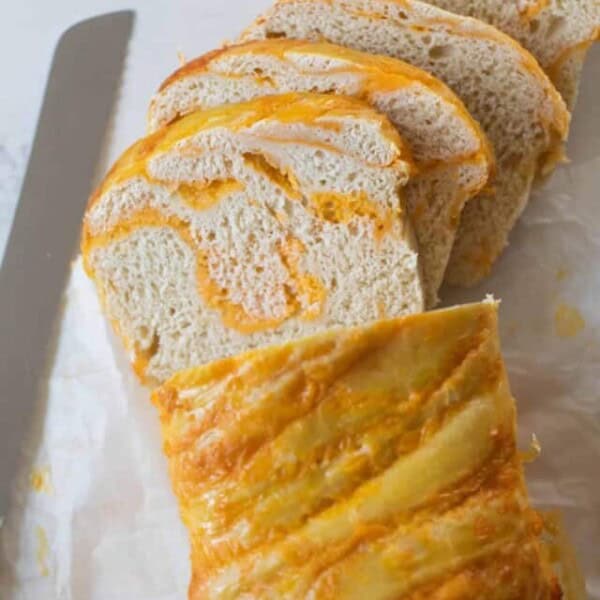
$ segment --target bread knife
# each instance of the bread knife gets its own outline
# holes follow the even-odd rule
[[[81,222],[120,82],[134,19],[133,11],[120,11],[91,18],[74,25],[62,35],[55,50],[34,140],[12,227],[0,272],[0,525],[8,509],[11,488],[22,459],[21,455],[45,375],[50,367],[53,332],[59,318],[62,297],[79,237]]]

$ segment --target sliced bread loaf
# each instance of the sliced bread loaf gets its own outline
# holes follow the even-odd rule
[[[568,131],[569,115],[560,96],[534,58],[516,42],[493,27],[477,20],[452,14],[431,5],[413,0],[281,0],[242,35],[243,40],[266,38],[322,39],[378,54],[387,54],[404,60],[431,72],[449,85],[481,123],[493,146],[498,161],[494,192],[486,191],[466,204],[461,217],[461,223],[446,274],[447,282],[463,285],[474,284],[487,274],[507,243],[508,235],[527,203],[534,178],[540,172],[548,173],[563,156],[563,142]]]
[[[453,12],[478,18],[495,26],[516,39],[535,56],[555,84],[570,109],[575,106],[581,70],[589,46],[600,37],[600,2],[596,0],[428,0],[429,3]]]
[[[149,384],[163,380],[177,370],[258,346],[298,337],[323,329],[372,321],[383,315],[399,315],[422,311],[424,303],[414,239],[400,193],[413,171],[410,153],[389,121],[362,101],[335,95],[304,94],[276,96],[191,114],[136,143],[118,161],[92,198],[85,216],[82,247],[86,269],[95,282],[107,314],[129,350],[136,373]]]
[[[296,600],[559,600],[562,596],[541,531],[541,519],[530,506],[515,437],[515,409],[499,348],[495,305],[485,302],[324,334],[245,354],[179,373],[152,396],[160,412],[163,438],[173,485],[191,541],[192,574],[189,600],[277,599]]]
[[[319,91],[352,95],[365,99],[390,119],[412,150],[419,172],[405,187],[405,196],[417,238],[427,306],[432,307],[437,301],[437,293],[442,282],[464,204],[482,189],[488,178],[492,164],[490,148],[482,131],[462,103],[443,83],[419,69],[397,60],[381,56],[373,56],[328,43],[308,43],[282,39],[252,42],[214,52],[188,63],[168,78],[153,99],[149,111],[149,127],[153,130],[192,110],[284,92]]]

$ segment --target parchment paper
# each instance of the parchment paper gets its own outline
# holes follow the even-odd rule
[[[15,600],[173,600],[185,598],[189,573],[187,540],[168,481],[155,411],[131,374],[124,353],[102,317],[92,284],[85,278],[79,260],[74,263],[47,383],[40,391],[40,409],[25,447],[22,474],[15,486],[14,504],[0,535],[0,598]],[[520,444],[526,449],[534,432],[542,444],[542,454],[527,470],[529,488],[536,507],[561,509],[587,579],[590,598],[600,600],[600,253],[600,48],[595,48],[585,70],[580,100],[574,119],[569,150],[571,164],[561,168],[535,197],[511,237],[511,245],[489,279],[476,289],[466,291],[444,290],[445,304],[482,299],[489,292],[501,299],[501,327],[504,352],[519,411]],[[138,68],[125,88],[107,156],[109,161],[141,132],[146,98],[132,93],[143,72]],[[218,31],[218,38],[234,35],[261,6],[241,7],[230,29]],[[210,22],[202,24],[208,39],[200,37],[188,46],[195,54],[208,49],[215,32]],[[159,64],[151,77],[145,69],[146,88],[152,89],[169,70]],[[131,135],[132,122],[141,126]]]

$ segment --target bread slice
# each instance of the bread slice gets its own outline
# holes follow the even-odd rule
[[[425,3],[411,0],[281,0],[242,35],[242,39],[272,38],[321,39],[374,53],[394,56],[429,71],[449,85],[483,126],[496,154],[497,172],[494,192],[485,192],[466,204],[445,279],[453,284],[474,285],[487,274],[507,243],[509,233],[528,201],[531,186],[536,174],[550,172],[563,155],[563,142],[567,134],[569,115],[560,96],[533,57],[512,39],[484,22],[452,14]]]
[[[153,130],[195,109],[285,92],[316,91],[334,92],[360,97],[388,116],[412,150],[419,172],[405,187],[405,196],[417,238],[427,307],[435,305],[455,237],[460,214],[466,201],[480,191],[487,181],[493,163],[489,145],[480,127],[469,114],[460,100],[441,82],[415,67],[388,57],[376,57],[327,43],[308,43],[282,39],[253,42],[216,51],[188,63],[168,78],[152,101],[149,112],[149,127]]]
[[[248,598],[372,600],[439,598],[459,600],[560,600],[561,591],[540,536],[542,519],[529,507],[522,466],[515,442],[515,409],[499,348],[495,303],[480,303],[335,332],[245,354],[179,373],[152,395],[160,413],[164,444],[173,485],[191,541],[192,577],[189,590],[190,600]]]
[[[415,241],[400,192],[414,170],[409,152],[391,123],[362,101],[340,96],[307,94],[270,97],[191,114],[133,145],[119,160],[91,200],[85,216],[82,249],[87,273],[94,279],[108,316],[130,351],[135,371],[148,383],[164,380],[176,370],[262,345],[298,337],[326,328],[368,322],[383,316],[423,311],[424,305]]]
[[[587,51],[591,44],[600,37],[600,2],[596,0],[428,0],[429,3],[453,12],[478,18],[495,26],[516,39],[535,56],[541,65],[547,72],[568,106],[572,110],[576,102],[580,76]]]

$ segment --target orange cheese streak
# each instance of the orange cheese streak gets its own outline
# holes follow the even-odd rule
[[[305,248],[301,241],[289,235],[286,241],[279,246],[278,251],[282,261],[289,273],[295,289],[291,289],[286,285],[286,293],[288,297],[288,303],[293,314],[298,312],[302,307],[297,298],[305,298],[309,308],[300,315],[306,320],[316,319],[321,315],[327,295],[327,291],[323,283],[313,275],[302,273],[299,266],[301,255],[305,252]]]
[[[289,94],[281,97],[260,99],[247,103],[194,113],[139,141],[122,155],[90,200],[88,212],[109,189],[137,176],[157,185],[163,186],[179,196],[184,203],[199,211],[210,209],[226,196],[242,191],[244,185],[232,180],[183,184],[155,179],[148,173],[148,166],[153,157],[169,151],[178,143],[204,130],[223,126],[235,131],[267,117],[280,122],[318,123],[319,128],[340,129],[335,117],[357,114],[376,122],[397,150],[391,161],[404,161],[410,166],[410,158],[394,128],[384,118],[375,114],[364,104],[354,99],[321,95]],[[207,306],[219,312],[224,326],[245,334],[276,328],[292,316],[313,320],[322,314],[326,297],[326,287],[316,276],[301,271],[302,245],[288,234],[287,241],[277,249],[290,277],[285,286],[287,305],[283,313],[272,318],[261,318],[247,313],[242,305],[230,302],[227,289],[222,289],[210,276],[209,267],[210,249],[201,246],[203,241],[193,239],[188,224],[176,218],[162,215],[156,210],[143,208],[111,230],[100,235],[93,233],[85,222],[82,240],[85,267],[91,275],[93,270],[89,258],[90,252],[95,248],[112,243],[141,227],[171,227],[196,254],[198,287],[200,295]],[[354,217],[372,219],[375,238],[381,238],[390,228],[391,215],[387,215],[366,197],[347,198],[347,206],[334,194],[328,195],[318,194],[308,199],[307,208],[318,218],[332,222],[346,222]],[[282,189],[290,199],[301,200],[300,187],[293,173],[280,170],[264,155],[248,154],[244,157],[249,166],[259,171]],[[141,374],[156,348],[157,340],[149,349],[130,347],[134,354],[134,369]],[[180,153],[202,153],[202,148],[179,145]],[[280,214],[275,216],[285,230],[285,215]],[[319,143],[330,151],[337,150],[324,143]]]
[[[109,233],[84,240],[83,246],[86,257],[95,248],[105,246],[125,237],[141,227],[168,227],[176,231],[183,241],[195,252],[197,259],[197,279],[199,292],[207,306],[219,312],[225,326],[243,333],[250,333],[275,328],[299,310],[300,306],[297,297],[307,296],[310,300],[311,308],[304,318],[311,318],[319,314],[326,295],[324,286],[313,276],[302,274],[298,269],[298,261],[303,248],[299,241],[294,244],[294,258],[283,262],[289,268],[292,279],[296,284],[296,289],[289,292],[288,307],[286,313],[277,319],[261,319],[248,314],[241,305],[235,304],[228,299],[228,293],[214,282],[210,276],[207,251],[201,249],[199,241],[192,236],[189,224],[175,217],[168,217],[154,209],[145,208],[138,211],[128,221],[120,223]],[[203,195],[204,188],[194,190],[193,186],[186,185],[184,193],[187,197],[186,201],[207,206],[217,201],[221,195],[239,189],[239,183],[221,182],[223,189],[218,190],[219,186],[213,183],[208,187],[208,196]],[[152,349],[145,351],[136,348],[136,359],[134,366],[135,372],[143,373],[148,359],[153,353]],[[91,270],[91,266],[86,263],[86,269]]]
[[[376,122],[382,133],[399,151],[393,160],[400,160],[411,165],[410,152],[396,130],[385,117],[377,115],[366,105],[355,99],[342,96],[291,93],[278,96],[270,96],[256,99],[246,103],[234,104],[193,112],[133,144],[116,162],[90,200],[89,210],[110,187],[132,177],[145,174],[147,164],[152,158],[169,150],[179,142],[203,131],[221,127],[234,131],[243,129],[263,119],[270,119],[281,122],[299,122],[324,128],[337,129],[340,125],[335,122],[335,118],[354,116]]]
[[[333,192],[319,192],[311,195],[311,207],[318,218],[335,223],[347,223],[358,216],[367,218],[373,222],[376,239],[380,240],[390,232],[393,226],[394,220],[397,215],[393,215],[391,210],[382,208],[370,200],[366,194],[345,195]]]
[[[521,463],[516,449],[514,409],[498,344],[495,304],[485,303],[376,323],[251,352],[178,373],[152,396],[160,412],[164,445],[183,519],[189,529],[192,547],[192,576],[189,599],[272,598],[357,599],[401,598],[405,600],[504,598],[559,600],[561,591],[544,553],[539,516],[528,507]]]
[[[378,94],[390,92],[412,85],[418,82],[430,89],[453,106],[459,116],[476,134],[481,140],[481,147],[473,154],[463,157],[466,159],[485,162],[493,169],[494,157],[490,144],[477,123],[459,99],[439,80],[426,72],[407,63],[388,57],[363,53],[352,49],[323,42],[310,43],[289,39],[252,41],[223,48],[206,54],[189,62],[176,71],[160,86],[159,91],[163,91],[172,84],[186,77],[212,71],[211,66],[224,56],[244,55],[248,53],[270,55],[291,63],[289,55],[318,55],[348,62],[348,66],[328,69],[322,73],[332,74],[349,72],[361,74],[361,89],[355,96],[374,104]],[[295,66],[301,73],[302,68]],[[236,77],[228,73],[227,77]],[[219,73],[218,67],[214,72]]]
[[[358,217],[370,220],[373,224],[374,237],[378,240],[383,239],[391,230],[395,219],[398,215],[372,201],[366,193],[344,194],[336,192],[315,192],[310,195],[307,207],[317,219],[333,223],[347,223]],[[302,196],[299,185],[293,173],[289,170],[284,172],[272,163],[267,156],[246,154],[244,159],[253,168],[260,171],[265,175],[276,185],[283,189],[289,198],[300,200]],[[286,219],[279,219],[284,225]]]
[[[196,210],[205,210],[219,203],[221,199],[234,193],[242,191],[245,188],[243,184],[235,180],[229,180],[225,181],[214,181],[206,185],[189,184],[183,183],[178,185],[177,189],[177,193],[187,205]]]

